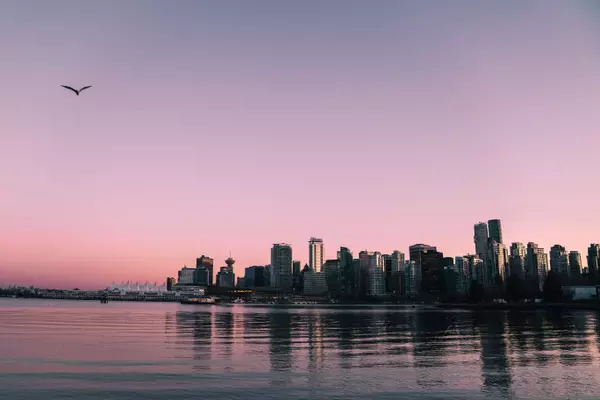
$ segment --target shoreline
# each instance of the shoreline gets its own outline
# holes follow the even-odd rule
[[[202,306],[238,307],[259,308],[283,308],[298,309],[302,308],[319,309],[409,309],[449,311],[453,310],[468,311],[525,311],[548,310],[583,310],[600,311],[600,302],[546,303],[542,302],[538,303],[422,303],[415,304],[409,303],[294,303],[287,304],[267,303],[199,303],[179,298],[169,297],[108,297],[108,302],[119,302],[178,303],[183,305]],[[91,301],[101,301],[103,296],[83,297],[53,296],[49,297],[0,296],[0,299],[23,300],[46,300]]]

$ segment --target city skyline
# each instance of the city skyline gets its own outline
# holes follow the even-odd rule
[[[186,263],[174,268],[164,276],[153,278],[136,277],[128,279],[113,278],[112,282],[151,283],[161,282],[165,281],[168,277],[178,275],[175,273],[180,267],[189,271],[189,281],[183,281],[189,284],[195,280],[193,273],[199,265],[203,265],[202,261],[207,259],[209,263],[214,263],[214,267],[209,268],[214,271],[212,275],[208,273],[207,278],[207,282],[217,282],[217,273],[220,269],[227,268],[235,274],[236,278],[243,277],[246,269],[256,265],[260,266],[273,265],[267,262],[248,264],[243,264],[233,268],[233,265],[236,261],[232,259],[232,254],[230,249],[227,257],[221,262],[217,259],[203,254],[201,257],[195,258],[196,267],[190,265]],[[553,251],[558,247],[562,248],[566,257],[570,261],[563,261],[572,264],[571,257],[575,253],[579,254],[578,265],[580,268],[579,273],[588,266],[589,261],[588,252],[590,248],[599,248],[595,242],[590,242],[582,249],[576,249],[565,246],[561,243],[556,243],[551,246],[544,246],[532,241],[512,241],[502,244],[506,250],[503,260],[496,268],[501,264],[505,263],[506,267],[512,269],[509,258],[512,258],[513,254],[519,254],[523,257],[526,257],[525,252],[529,245],[533,245],[543,251],[542,255],[546,258],[545,262],[547,270],[551,270],[552,261],[549,262],[553,256]],[[343,248],[348,249],[355,254],[357,261],[360,253],[369,252],[364,254],[377,254],[380,256],[394,256],[398,250],[406,261],[411,260],[411,249],[418,247],[430,248],[441,252],[446,256],[457,259],[472,256],[477,256],[477,233],[483,223],[487,226],[487,223],[480,222],[472,225],[472,229],[475,233],[474,239],[472,243],[472,249],[461,254],[452,254],[443,250],[440,246],[428,244],[421,242],[410,245],[405,248],[399,247],[387,251],[376,248],[358,248],[354,249],[347,246],[339,246],[335,248],[336,253]],[[289,260],[289,273],[292,274],[292,263],[300,263],[300,266],[304,265],[308,266],[311,255],[311,246],[315,241],[315,237],[311,236],[307,242],[309,243],[309,248],[306,255],[306,262],[304,262],[303,256],[298,257],[298,251],[285,257]],[[272,243],[270,263],[273,263],[273,250],[281,246],[288,247],[293,251],[294,246],[288,243],[280,243]],[[23,285],[28,286],[34,282],[4,282],[0,281],[0,286],[15,285]],[[488,253],[493,248],[494,240],[494,235],[489,233]],[[323,251],[328,247],[324,239],[318,238],[317,240]],[[95,286],[77,285],[75,281],[75,286],[87,289],[95,289]],[[500,219],[492,219],[487,222],[497,223],[500,227]],[[106,286],[108,282],[100,282],[99,286]],[[519,246],[524,246],[521,251],[515,250]],[[511,257],[507,257],[509,249]],[[291,284],[291,275],[288,278]],[[500,231],[503,232],[503,226]],[[593,261],[595,264],[599,261]]]
[[[585,255],[588,244],[600,242],[600,214],[596,212],[600,191],[594,166],[600,144],[600,37],[599,8],[592,1],[456,2],[337,1],[179,2],[175,5],[152,1],[79,3],[63,0],[46,3],[10,0],[0,3],[0,35],[6,38],[0,72],[5,81],[0,96],[0,187],[0,282],[65,287],[98,287],[114,280],[160,281],[204,254],[215,259],[215,275],[232,249],[238,275],[244,266],[268,264],[272,243],[289,242],[303,265],[307,263],[306,240],[314,235],[324,239],[327,248],[388,252],[427,242],[452,256],[473,253],[473,222],[501,218],[503,243],[534,241],[547,251],[556,243]],[[79,97],[59,85],[94,86]]]

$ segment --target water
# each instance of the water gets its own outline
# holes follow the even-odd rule
[[[430,311],[410,308],[314,309],[281,309],[183,305],[175,304],[62,301],[0,299],[0,398],[13,399],[416,399],[567,399],[599,398],[600,390],[600,320],[595,312],[486,312]]]

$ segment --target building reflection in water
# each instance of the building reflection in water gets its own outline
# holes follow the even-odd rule
[[[213,353],[226,372],[232,371],[233,336],[234,318],[234,314],[229,310],[212,314],[214,317],[213,322],[214,332],[212,346]]]
[[[269,382],[271,387],[282,387],[291,383],[291,376],[289,373],[292,369],[292,336],[291,332],[292,320],[292,314],[283,310],[273,310],[267,314],[268,316],[269,342],[269,357],[272,376]]]
[[[512,381],[508,357],[507,332],[507,327],[506,314],[502,313],[496,314],[476,313],[473,320],[476,325],[480,327],[481,356],[481,367],[483,391],[494,396],[508,397],[511,393],[511,385]]]
[[[176,321],[178,334],[182,339],[181,343],[185,349],[188,345],[188,340],[191,340],[191,347],[193,351],[192,357],[196,362],[194,365],[194,369],[201,371],[211,370],[213,355],[212,350],[213,336],[214,314],[209,311],[203,311],[201,312],[176,312]]]
[[[419,391],[436,392],[455,390],[476,391],[492,397],[553,397],[559,392],[571,397],[585,392],[582,377],[592,382],[596,379],[595,367],[600,365],[600,321],[596,313],[578,312],[489,312],[485,313],[418,311],[403,309],[381,310],[317,310],[253,309],[240,307],[236,310],[213,307],[206,309],[165,314],[165,329],[168,344],[179,357],[194,359],[195,370],[261,373],[264,383],[273,387],[292,384],[307,388],[323,388],[331,383],[331,374],[335,374],[337,385],[351,386],[360,383],[369,386],[373,376],[386,376],[386,382],[381,382],[391,393],[407,386]]]

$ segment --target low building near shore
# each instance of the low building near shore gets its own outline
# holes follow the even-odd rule
[[[573,300],[590,300],[598,298],[598,286],[586,285],[575,285],[571,286],[562,286],[563,295],[569,297]]]

